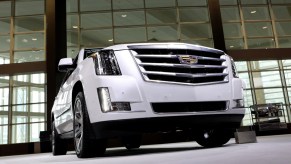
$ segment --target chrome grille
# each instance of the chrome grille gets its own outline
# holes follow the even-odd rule
[[[132,49],[133,56],[137,62],[145,80],[150,81],[166,82],[175,83],[188,83],[192,84],[209,83],[227,81],[227,75],[228,77],[225,55],[222,53],[202,51],[193,50],[157,49]]]

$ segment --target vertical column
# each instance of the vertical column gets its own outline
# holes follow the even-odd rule
[[[46,0],[46,6],[45,4],[46,14],[46,57],[47,79],[47,130],[50,130],[51,124],[51,109],[53,105],[55,97],[57,93],[60,86],[62,80],[63,74],[59,73],[57,70],[58,61],[62,58],[66,57],[66,0]]]
[[[214,43],[214,47],[221,50],[226,51],[224,35],[223,30],[223,26],[222,22],[220,9],[219,0],[208,0],[208,4],[210,16],[211,25],[212,29]]]

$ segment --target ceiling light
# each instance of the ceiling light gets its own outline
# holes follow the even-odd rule
[[[110,42],[111,42],[114,40],[112,39],[107,40]]]
[[[251,14],[255,14],[257,12],[255,10],[250,12]]]
[[[122,14],[124,15],[122,15],[120,16],[124,18],[128,16],[126,14]]]
[[[33,41],[36,41],[38,39],[36,38],[32,38]]]
[[[27,39],[23,39],[22,42],[27,43],[29,41]]]
[[[235,47],[231,45],[231,46],[228,47],[233,48]]]
[[[267,29],[269,27],[265,26],[263,27],[261,28],[263,29]]]
[[[6,39],[6,43],[7,41],[9,44],[10,40],[11,39]]]
[[[72,28],[77,29],[79,27],[77,26],[72,26]]]

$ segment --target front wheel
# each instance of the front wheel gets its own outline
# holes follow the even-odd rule
[[[223,129],[209,129],[205,130],[199,130],[194,133],[194,138],[198,144],[204,147],[218,147],[223,145],[227,143],[230,139],[232,135],[232,131],[231,130]]]
[[[106,148],[106,144],[105,140],[101,140],[101,139],[97,140],[94,135],[89,118],[87,111],[85,100],[84,96],[82,92],[79,92],[76,97],[75,99],[74,108],[74,141],[75,149],[77,157],[82,158],[94,157],[103,155],[105,152]]]

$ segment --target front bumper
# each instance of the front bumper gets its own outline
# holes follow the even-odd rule
[[[115,120],[107,121],[92,123],[92,126],[94,130],[96,138],[108,138],[131,134],[135,133],[154,132],[160,132],[172,130],[194,129],[218,128],[235,129],[239,127],[244,114],[213,114],[211,115],[198,115],[178,116],[162,117],[140,118],[133,119]]]

